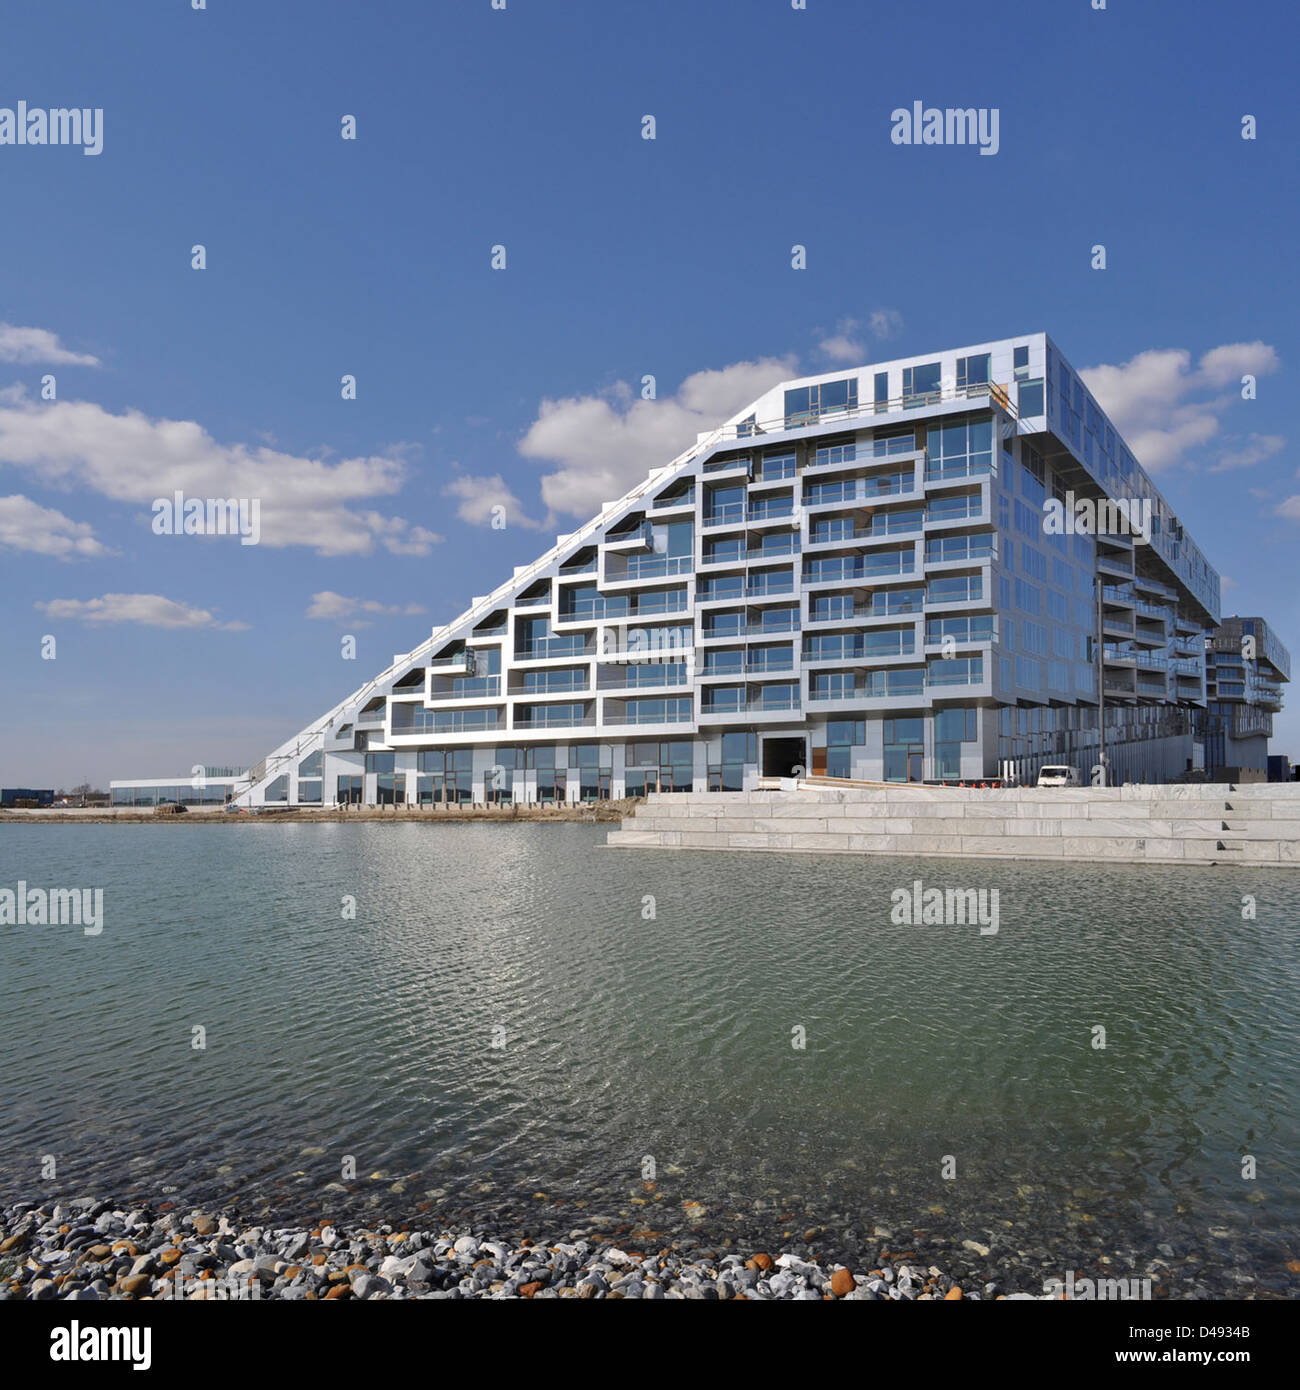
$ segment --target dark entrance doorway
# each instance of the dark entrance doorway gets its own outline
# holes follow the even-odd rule
[[[806,740],[802,738],[764,737],[762,748],[762,775],[766,777],[788,777],[807,774]],[[797,766],[799,773],[793,771]]]

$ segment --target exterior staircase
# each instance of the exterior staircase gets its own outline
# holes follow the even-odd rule
[[[1101,788],[1050,788],[961,789],[904,784],[841,784],[789,780],[735,793],[654,793],[607,839],[611,847],[1032,859],[1206,865],[1230,863],[1300,868],[1300,783],[1187,784]]]

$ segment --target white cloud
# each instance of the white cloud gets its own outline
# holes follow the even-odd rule
[[[0,361],[29,365],[38,364],[58,365],[99,366],[100,360],[92,355],[75,353],[63,347],[55,333],[35,327],[22,327],[0,321]]]
[[[855,318],[845,318],[838,322],[834,332],[821,339],[817,347],[823,355],[835,363],[860,363],[866,360],[866,349],[857,333],[861,325]]]
[[[904,322],[902,314],[897,310],[886,308],[874,310],[870,316],[868,323],[869,332],[878,340],[883,340],[894,336],[902,330]]]
[[[1251,433],[1240,447],[1225,450],[1211,467],[1209,472],[1222,472],[1251,467],[1278,453],[1285,445],[1285,440],[1282,436]]]
[[[648,401],[632,397],[631,388],[623,382],[604,395],[542,401],[538,416],[518,446],[521,453],[528,458],[559,462],[560,468],[542,478],[542,496],[550,511],[588,519],[606,501],[616,499],[657,467],[662,467],[695,441],[697,434],[712,429],[779,382],[796,375],[796,362],[789,357],[740,362],[721,369],[697,372],[684,380],[675,396]]]
[[[351,621],[362,627],[369,624],[364,620],[365,616],[412,616],[421,614],[427,611],[418,604],[396,605],[385,605],[377,601],[349,597],[330,591],[321,591],[312,595],[312,601],[305,614],[308,619],[332,621]]]
[[[218,444],[197,422],[153,419],[134,409],[116,415],[91,402],[73,401],[39,404],[10,391],[0,402],[0,463],[33,471],[46,487],[85,487],[114,501],[150,506],[154,499],[182,491],[188,497],[260,500],[262,546],[305,546],[325,556],[368,554],[378,545],[394,554],[425,555],[442,537],[402,518],[353,509],[357,503],[399,492],[406,478],[406,465],[401,457],[367,456],[328,463],[260,446]]]
[[[1224,389],[1239,382],[1243,374],[1263,375],[1275,371],[1280,365],[1274,348],[1261,342],[1222,345],[1204,353],[1194,368],[1190,352],[1184,349],[1154,349],[1143,352],[1121,365],[1100,365],[1082,370],[1080,375],[1126,440],[1139,462],[1151,472],[1158,472],[1177,464],[1191,451],[1208,443],[1219,431],[1221,414],[1240,397],[1238,392]]]
[[[95,539],[93,529],[89,524],[74,521],[57,510],[43,507],[27,497],[16,494],[0,498],[0,547],[35,553],[60,559],[93,558],[110,554],[109,549]]]
[[[855,365],[868,361],[868,351],[863,340],[863,325],[857,318],[846,317],[837,322],[834,331],[820,338],[818,349],[822,355],[836,364]],[[866,331],[877,341],[883,341],[897,335],[903,328],[903,316],[895,309],[879,308],[872,311],[865,326]]]
[[[249,624],[236,621],[220,623],[211,612],[154,594],[129,594],[109,593],[100,597],[86,600],[60,599],[38,602],[33,606],[54,620],[75,620],[95,625],[127,623],[170,629],[216,629],[233,631],[246,630]]]
[[[516,524],[531,529],[542,529],[542,524],[525,515],[520,502],[500,475],[478,476],[465,474],[455,478],[443,488],[443,495],[460,498],[457,513],[460,519],[475,525],[490,525],[493,519],[493,508],[503,507],[506,524]]]

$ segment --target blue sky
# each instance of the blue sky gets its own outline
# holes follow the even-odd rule
[[[1042,0],[885,6],[828,0],[662,0],[652,7],[611,0],[395,0],[363,6],[318,0],[64,3],[9,10],[0,55],[0,106],[103,108],[103,151],[0,144],[0,387],[1,783],[51,785],[253,761],[681,448],[779,378],[1045,329],[1089,380],[1225,580],[1224,612],[1263,612],[1300,657],[1295,571],[1300,495],[1290,410],[1297,357],[1295,6],[1201,0]],[[150,501],[180,486],[191,496],[263,496],[263,543],[153,534]],[[891,144],[891,111],[913,103],[999,109],[999,152]],[[1259,371],[1259,399],[1243,402],[1203,358],[1224,347]],[[1300,695],[1273,745],[1300,758]],[[486,525],[493,502],[508,508],[504,531]],[[341,660],[342,634],[357,635],[357,661]],[[643,375],[656,376],[658,400],[639,401]],[[807,246],[808,269],[791,270],[793,244]],[[342,374],[356,375],[357,399],[341,400]],[[1107,269],[1090,268],[1093,244],[1107,246]],[[1240,138],[1244,114],[1257,117],[1258,139]],[[191,270],[192,245],[206,247],[207,269]]]

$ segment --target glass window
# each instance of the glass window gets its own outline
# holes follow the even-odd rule
[[[1021,416],[1032,417],[1044,414],[1044,383],[1041,378],[1033,381],[1022,381],[1018,388],[1018,411]]]
[[[986,353],[957,359],[957,386],[959,390],[978,385],[987,385],[990,380],[991,355]]]
[[[904,406],[909,407],[938,401],[940,397],[941,375],[941,365],[938,361],[903,369],[903,388]]]

